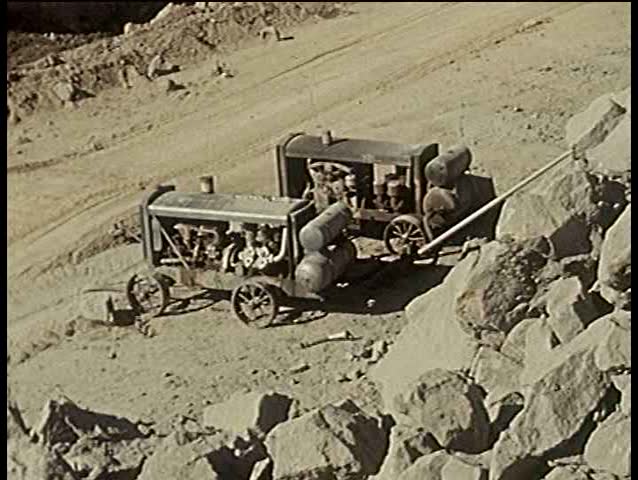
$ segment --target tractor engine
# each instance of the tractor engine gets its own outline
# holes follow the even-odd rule
[[[402,175],[392,174],[386,174],[383,182],[376,182],[373,186],[373,192],[374,196],[373,205],[378,210],[395,213],[403,213],[407,211],[409,206],[409,198],[410,194],[409,189],[406,185],[406,177]]]
[[[223,222],[189,223],[181,222],[173,225],[172,246],[168,244],[164,264],[186,264],[191,267],[226,272],[234,272],[242,275],[246,270],[263,271],[272,264],[280,262],[284,255],[283,227],[273,227],[263,224],[233,223]]]
[[[282,233],[283,228],[275,228],[265,224],[245,224],[240,227],[242,241],[237,244],[241,247],[237,250],[236,262],[241,265],[244,269],[249,270],[263,271],[271,265],[279,262],[283,259],[285,252],[285,244]]]
[[[173,260],[184,261],[190,266],[211,268],[215,269],[220,263],[224,248],[229,245],[231,239],[227,233],[228,227],[228,223],[224,222],[196,223],[185,223],[181,222],[174,225],[173,229],[172,242],[174,246],[181,256],[181,260],[175,251],[171,263],[178,263]],[[169,251],[173,250],[169,246]]]
[[[308,160],[308,169],[311,179],[302,197],[314,201],[318,211],[324,211],[330,204],[341,201],[352,208],[357,208],[357,177],[353,169],[345,165],[331,162],[315,162]]]

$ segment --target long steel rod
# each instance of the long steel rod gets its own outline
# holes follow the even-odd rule
[[[506,192],[491,201],[433,240],[418,250],[418,255],[422,255],[443,242],[463,228],[492,209],[522,188],[555,166],[574,152],[570,150],[565,152],[545,166],[540,169],[511,188]]]

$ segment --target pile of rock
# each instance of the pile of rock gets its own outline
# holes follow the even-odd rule
[[[497,239],[469,255],[451,271],[444,283],[412,302],[405,310],[410,322],[397,339],[388,355],[370,373],[381,389],[386,409],[397,422],[390,435],[390,449],[378,478],[405,480],[414,478],[514,480],[519,479],[617,479],[630,477],[631,294],[630,189],[629,134],[623,133],[630,121],[629,103],[630,91],[596,100],[586,112],[573,118],[568,125],[568,139],[579,159],[534,185],[529,191],[506,202],[497,230]],[[609,160],[599,154],[606,150]]]

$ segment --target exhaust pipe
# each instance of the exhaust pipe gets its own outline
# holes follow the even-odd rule
[[[212,194],[215,193],[215,177],[213,176],[202,176],[199,178],[200,182],[200,189],[202,193]]]
[[[327,146],[331,145],[331,144],[333,140],[332,133],[330,130],[325,130],[327,131],[322,132],[321,137],[322,144]]]

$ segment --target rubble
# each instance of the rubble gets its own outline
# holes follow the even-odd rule
[[[308,480],[320,478],[328,480],[361,480],[378,472],[387,448],[387,437],[377,420],[364,414],[353,402],[348,401],[338,404],[328,405],[276,426],[270,433],[265,441],[268,451],[274,462],[273,480]]]
[[[489,421],[481,393],[476,385],[471,384],[457,373],[440,369],[434,369],[425,373],[396,396],[389,410],[397,422],[421,428],[425,431],[430,432],[441,446],[452,450],[470,453],[477,453],[486,449],[489,436]]]
[[[588,464],[595,470],[604,471],[623,477],[627,477],[631,475],[631,418],[619,412],[613,414],[597,426],[585,446],[584,457]]]
[[[138,71],[146,74],[149,63],[161,48],[171,58],[179,59],[180,66],[185,68],[210,59],[211,51],[248,43],[266,25],[272,25],[277,31],[320,18],[328,18],[349,14],[347,10],[325,2],[284,2],[276,3],[246,2],[242,5],[233,5],[237,2],[193,2],[199,5],[168,3],[150,22],[143,23],[157,11],[158,4],[148,3],[137,6],[102,6],[108,9],[138,11],[133,17],[126,16],[130,21],[122,26],[122,19],[102,11],[96,16],[92,10],[90,15],[83,15],[81,23],[92,24],[100,17],[98,23],[106,23],[113,32],[118,31],[123,35],[84,35],[74,40],[68,38],[56,39],[60,47],[53,47],[48,40],[30,40],[24,48],[19,48],[9,56],[12,76],[21,71],[23,75],[20,82],[12,82],[8,85],[7,96],[9,122],[13,124],[37,112],[54,110],[74,102],[60,100],[52,87],[60,82],[61,74],[67,72],[58,65],[52,66],[42,59],[50,52],[63,52],[64,64],[79,71],[75,87],[83,91],[89,89],[95,97],[113,87],[123,86],[119,57],[124,51]],[[59,87],[62,98],[69,98],[69,87],[63,83]],[[67,9],[52,7],[60,15],[68,20]],[[224,77],[233,77],[232,73],[224,71]],[[142,83],[131,80],[132,87]]]
[[[213,427],[217,429],[221,429],[239,436],[246,437],[254,436],[263,437],[267,434],[277,425],[289,419],[292,398],[273,391],[267,392],[253,392],[246,394],[235,394],[225,402],[208,406],[203,413],[203,425],[207,427]]]
[[[494,454],[490,468],[490,480],[503,480],[522,478],[542,467],[544,457],[550,454],[554,454],[561,449],[577,449],[583,440],[583,435],[589,427],[587,422],[606,394],[610,385],[609,378],[595,367],[593,345],[588,340],[595,338],[596,330],[591,328],[580,334],[581,342],[574,344],[577,338],[553,355],[546,355],[551,358],[548,366],[528,388],[525,394],[525,407],[514,419],[511,425],[499,438],[494,448]]]

